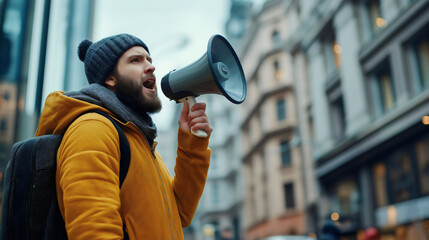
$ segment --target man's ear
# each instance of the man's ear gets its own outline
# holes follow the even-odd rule
[[[113,90],[114,89],[115,89],[117,82],[117,81],[116,77],[112,74],[110,74],[107,79],[106,78],[105,84],[108,88]]]

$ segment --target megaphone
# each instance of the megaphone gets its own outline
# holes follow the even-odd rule
[[[171,71],[162,78],[161,83],[161,87],[164,94],[168,98],[177,102],[188,102],[191,108],[196,102],[195,98],[203,94],[219,94],[224,96],[233,103],[238,104],[242,103],[246,97],[246,81],[242,67],[238,57],[231,45],[222,35],[214,35],[209,39],[207,51],[204,55],[194,62],[180,69]],[[202,137],[207,137],[207,134],[202,129],[192,133],[197,136]]]

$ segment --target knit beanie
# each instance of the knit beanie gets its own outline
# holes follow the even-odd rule
[[[104,38],[94,43],[89,40],[85,40],[81,42],[78,48],[78,55],[80,60],[84,62],[85,72],[87,79],[90,84],[95,83],[105,86],[105,81],[112,72],[120,57],[129,49],[135,46],[142,46],[149,54],[149,50],[144,42],[135,36],[128,34],[120,34]]]

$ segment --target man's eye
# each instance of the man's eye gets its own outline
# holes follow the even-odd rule
[[[139,62],[139,59],[137,58],[135,58],[130,61],[132,62]]]

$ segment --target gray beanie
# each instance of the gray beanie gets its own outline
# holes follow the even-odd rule
[[[110,74],[111,74],[119,59],[127,50],[135,46],[142,46],[149,54],[149,50],[144,42],[135,36],[128,34],[119,34],[113,36],[107,37],[94,43],[88,40],[85,40],[81,42],[78,48],[78,55],[80,60],[84,63],[86,76],[89,83],[97,83],[103,86],[105,85],[105,81]]]

